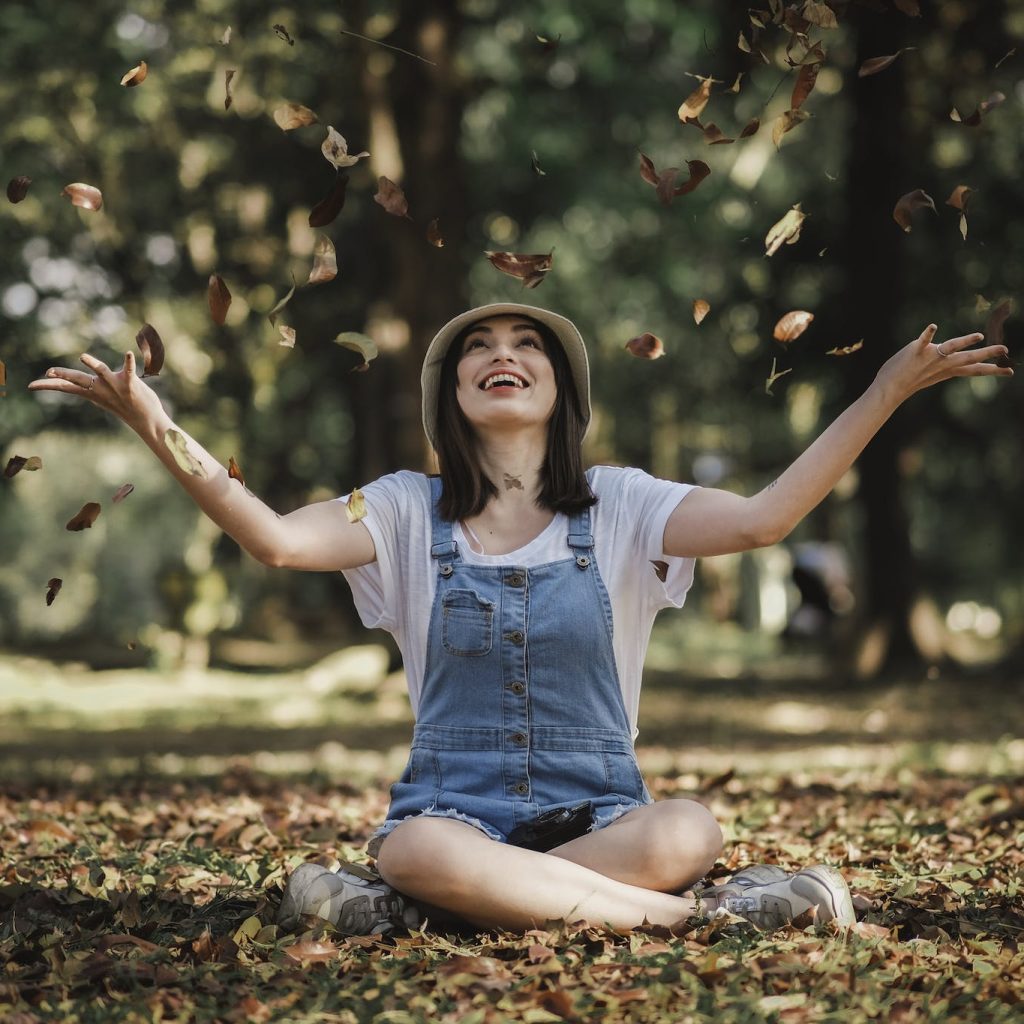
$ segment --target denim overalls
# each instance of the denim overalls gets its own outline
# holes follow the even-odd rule
[[[631,809],[652,802],[637,764],[613,654],[611,605],[595,560],[589,508],[570,516],[567,558],[533,568],[468,564],[461,559],[450,524],[438,515],[441,480],[431,478],[432,555],[438,578],[429,627],[425,676],[409,760],[401,779],[393,786],[387,820],[372,836],[367,852],[375,857],[383,838],[404,818],[420,814],[454,817],[471,823],[496,840],[506,841],[511,830],[552,809],[590,800],[594,810],[592,830],[604,826]]]

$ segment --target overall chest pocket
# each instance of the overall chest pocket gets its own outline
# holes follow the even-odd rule
[[[492,635],[494,612],[494,603],[483,598],[473,590],[451,589],[444,594],[442,600],[442,642],[445,650],[452,654],[462,656],[485,656],[492,650]]]

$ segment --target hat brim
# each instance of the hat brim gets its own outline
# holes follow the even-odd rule
[[[584,421],[584,434],[589,426],[591,415],[589,365],[583,338],[574,323],[565,317],[542,308],[516,303],[492,303],[463,312],[444,325],[433,338],[425,355],[421,374],[423,427],[431,446],[436,450],[437,415],[441,368],[445,357],[452,343],[464,329],[482,320],[501,315],[518,315],[532,319],[548,327],[559,341],[567,357]]]

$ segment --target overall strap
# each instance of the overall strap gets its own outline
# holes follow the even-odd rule
[[[591,509],[588,507],[570,515],[567,541],[576,559],[577,567],[585,569],[591,564],[594,539],[591,532]]]
[[[454,562],[459,560],[458,548],[453,538],[452,523],[441,518],[438,508],[442,485],[440,477],[430,477],[431,501],[431,557],[438,561],[438,571],[443,577],[452,576]]]

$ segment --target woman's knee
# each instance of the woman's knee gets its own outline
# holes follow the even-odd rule
[[[458,873],[447,870],[454,860],[452,845],[466,842],[467,832],[479,835],[478,831],[468,824],[449,818],[430,816],[417,816],[403,821],[386,836],[378,851],[376,866],[383,879],[395,888],[410,893],[419,889],[427,880],[432,891],[440,884],[447,884],[457,880]],[[446,874],[452,874],[452,879],[446,879]]]
[[[691,799],[673,799],[654,805],[660,809],[656,827],[656,837],[650,852],[660,863],[676,865],[686,877],[683,883],[702,877],[714,864],[722,850],[724,841],[722,830],[714,816],[703,804]]]

